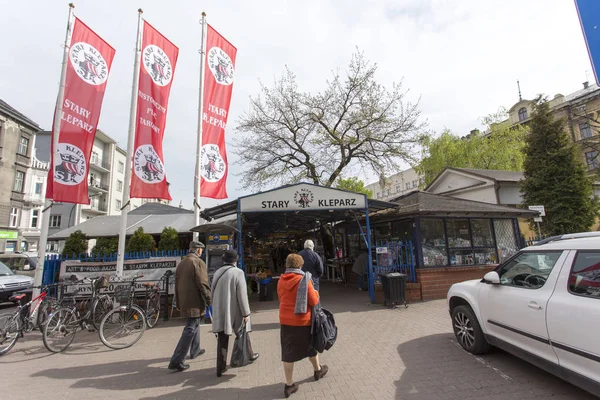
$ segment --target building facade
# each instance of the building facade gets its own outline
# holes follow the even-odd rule
[[[367,189],[373,192],[373,198],[386,201],[418,190],[419,186],[422,182],[422,179],[413,168],[411,168],[391,176],[385,179],[385,183],[380,181],[366,185],[366,189]]]
[[[599,155],[600,151],[600,87],[595,84],[584,82],[583,88],[568,95],[557,94],[547,103],[554,118],[566,121],[564,127],[574,142],[580,145],[583,159],[591,173],[595,173],[600,165]],[[510,125],[527,125],[531,120],[535,104],[533,100],[521,99],[508,110],[509,117],[507,121]]]
[[[25,231],[21,228],[31,223],[32,215],[32,209],[39,209],[39,204],[34,201],[32,197],[27,195],[28,188],[36,179],[31,176],[34,157],[34,147],[35,135],[40,129],[39,125],[0,99],[0,252],[10,252],[27,250],[29,241],[24,237]]]

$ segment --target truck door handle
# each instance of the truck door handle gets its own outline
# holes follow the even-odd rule
[[[542,310],[543,307],[536,302],[532,301],[530,302],[529,302],[527,306],[531,309],[538,310]]]

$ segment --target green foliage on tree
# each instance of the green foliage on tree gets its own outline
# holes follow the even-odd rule
[[[484,134],[477,131],[464,137],[458,136],[446,129],[439,137],[435,138],[428,136],[423,137],[422,144],[425,155],[419,164],[413,169],[424,178],[424,186],[429,185],[446,167],[518,171],[522,170],[525,157],[524,150],[528,129],[520,126],[510,127],[507,122],[497,122],[505,116],[504,110],[483,119],[484,124],[488,125],[489,133]]]
[[[344,178],[340,178],[337,179],[335,187],[339,189],[350,191],[358,193],[362,193],[366,194],[368,198],[373,198],[373,192],[365,188],[365,185],[363,181],[358,179],[357,177]]]
[[[587,169],[582,158],[580,148],[572,142],[562,120],[554,120],[550,114],[546,100],[538,99],[534,111],[530,125],[531,132],[526,139],[524,170],[524,180],[521,185],[521,189],[525,205],[544,205],[546,214],[540,226],[543,235],[554,235],[586,231],[590,229],[599,213],[599,203],[593,192],[592,179],[587,173]],[[530,225],[534,230],[535,224],[532,220]]]
[[[92,254],[107,254],[116,253],[118,250],[118,237],[102,237],[97,239],[96,238],[96,243],[92,250]]]
[[[77,230],[70,235],[65,242],[65,246],[62,252],[63,257],[68,256],[76,256],[87,253],[88,243],[86,235],[79,230]]]
[[[165,227],[161,233],[161,234],[158,246],[158,250],[180,250],[180,245],[179,236],[177,230],[171,227]]]
[[[126,250],[128,252],[140,252],[153,251],[156,245],[152,235],[145,233],[142,227],[139,227],[134,233],[127,243]]]

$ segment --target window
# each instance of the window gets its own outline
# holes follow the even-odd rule
[[[21,171],[16,171],[14,186],[13,190],[17,192],[23,192],[24,178],[24,173]]]
[[[37,228],[38,226],[38,222],[39,218],[40,210],[34,209],[33,211],[32,209],[31,224],[31,228]]]
[[[448,260],[446,248],[446,239],[444,231],[444,221],[441,219],[422,219],[420,223],[420,227],[422,238],[423,264],[425,266],[444,266],[448,265]]]
[[[568,284],[568,288],[571,293],[592,298],[600,299],[600,252],[578,252],[577,256],[570,273]]]
[[[118,192],[122,192],[123,188],[123,182],[119,180],[117,182],[117,190]]]
[[[598,168],[598,151],[591,151],[585,153],[586,158],[586,162],[589,170],[595,169]]]
[[[519,121],[522,121],[528,118],[528,113],[526,108],[524,107],[520,109],[519,109],[518,113]]]
[[[61,215],[51,215],[50,220],[50,227],[55,228],[59,228],[61,225]]]
[[[12,209],[11,207],[9,226],[12,227],[17,227],[18,225],[19,213],[19,209],[14,207]]]
[[[40,194],[42,193],[43,183],[41,182],[37,182],[35,185],[35,194]]]
[[[122,201],[117,199],[115,203],[115,209],[116,211],[120,211],[122,206]]]
[[[581,123],[580,125],[579,123],[579,128],[581,136],[582,139],[589,138],[592,136],[592,132],[591,128],[588,123]]]
[[[124,163],[121,161],[119,161],[118,164],[118,172],[123,173],[124,171]]]
[[[395,186],[395,193],[397,193],[401,191],[401,186],[402,185],[398,184],[396,185]]]
[[[29,139],[25,137],[21,137],[19,141],[18,151],[18,154],[26,156],[28,155],[28,153]]]
[[[405,190],[409,190],[410,188],[410,182],[406,182],[405,185]]]
[[[418,184],[418,180],[414,180],[413,182],[412,180],[412,188],[417,188]]]
[[[502,266],[500,270],[498,271],[502,285],[521,287],[531,289],[538,289],[543,287],[548,277],[562,253],[561,251],[549,252],[540,252],[528,251],[519,254],[509,262]]]
[[[95,151],[92,152],[91,162],[95,164],[99,164],[99,154]]]
[[[499,261],[503,262],[518,252],[519,248],[517,243],[513,221],[509,219],[494,219],[493,222],[494,229]]]
[[[376,198],[380,198],[381,193],[379,192],[377,192],[376,197]]]

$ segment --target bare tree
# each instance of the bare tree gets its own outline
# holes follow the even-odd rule
[[[392,89],[388,90],[374,78],[378,66],[366,60],[362,52],[358,52],[353,55],[345,76],[335,72],[323,91],[315,94],[303,93],[298,87],[295,76],[288,68],[271,89],[261,84],[261,94],[251,98],[250,109],[240,117],[237,128],[238,134],[234,149],[245,168],[241,174],[244,188],[260,188],[267,184],[274,185],[294,183],[305,181],[331,187],[344,170],[358,166],[371,170],[379,176],[386,176],[399,170],[401,161],[413,163],[418,155],[415,149],[426,126],[420,119],[418,103],[413,104],[405,99],[406,93],[400,84],[393,84]]]

